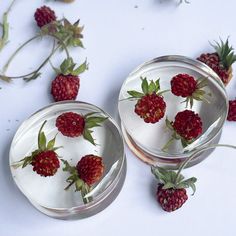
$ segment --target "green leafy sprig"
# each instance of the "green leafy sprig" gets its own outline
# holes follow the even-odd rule
[[[160,91],[160,79],[156,80],[157,81],[152,80],[149,82],[148,83],[146,76],[145,78],[141,77],[140,77],[142,82],[141,84],[142,92],[141,92],[134,90],[130,90],[126,92],[131,96],[127,98],[130,99],[139,99],[146,95],[150,94],[150,95],[154,93],[158,95],[161,95],[169,90]]]
[[[61,160],[63,163],[64,164],[63,171],[68,172],[69,172],[70,175],[66,180],[69,184],[66,186],[64,190],[68,190],[72,185],[75,185],[75,192],[80,191],[82,199],[84,203],[85,204],[92,201],[94,199],[91,197],[85,197],[92,189],[92,187],[87,184],[79,177],[78,172],[75,166],[71,166],[68,162],[68,161],[61,159]]]
[[[55,147],[56,136],[48,142],[44,132],[42,131],[47,121],[44,121],[41,127],[40,128],[38,135],[38,149],[32,152],[31,155],[25,157],[18,162],[13,164],[12,166],[16,168],[22,166],[22,168],[26,167],[27,165],[31,164],[35,156],[44,151],[50,151],[48,150],[55,151],[61,147]]]

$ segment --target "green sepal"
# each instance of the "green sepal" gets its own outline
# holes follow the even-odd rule
[[[158,95],[160,95],[170,90],[159,91],[160,89],[160,79],[156,80],[157,81],[151,80],[149,84],[147,78],[140,77],[142,82],[141,85],[142,92],[134,91],[136,90],[130,90],[126,92],[132,97],[127,98],[130,99],[134,98],[137,99],[142,98],[144,96],[149,94],[150,95],[154,93]]]
[[[149,86],[146,78],[143,78],[141,77],[142,82],[141,85],[142,90],[143,94],[148,94],[149,88]]]
[[[88,129],[85,129],[83,133],[83,135],[84,139],[88,141],[94,145],[96,145],[94,138],[92,136],[92,132],[94,132]]]
[[[140,98],[144,96],[144,94],[134,90],[130,90],[132,91],[127,91],[127,92],[131,97],[129,98]]]
[[[219,56],[220,60],[221,63],[224,68],[228,70],[231,66],[236,60],[236,55],[234,53],[234,48],[231,46],[229,46],[229,42],[227,37],[227,39],[224,43],[221,38],[219,43],[215,41],[215,45],[213,44],[210,45],[216,50],[216,51]]]
[[[56,138],[57,134],[56,134],[54,138],[49,141],[46,148],[48,150],[53,150],[55,145]],[[57,149],[58,149],[58,148],[57,147]]]
[[[93,131],[91,129],[96,127],[100,127],[103,122],[108,119],[108,117],[96,116],[93,115],[95,114],[99,114],[96,112],[91,112],[93,113],[89,113],[84,116],[85,122],[85,129],[84,127],[83,135],[84,139],[88,141],[94,145],[96,145],[95,141],[92,135]]]
[[[184,176],[181,173],[177,174],[177,172],[171,170],[167,170],[164,168],[156,166],[152,166],[151,168],[151,172],[160,183],[163,184],[163,189],[169,189],[174,188],[172,189],[190,188],[188,187],[192,188],[194,194],[196,190],[196,188],[195,184],[197,180],[198,179],[194,177],[184,180]]]
[[[86,70],[88,70],[88,67],[87,60],[83,63],[77,68],[71,72],[72,75],[76,75],[76,76],[82,73]]]
[[[68,163],[69,162],[63,159],[59,159],[63,162],[64,166],[62,170],[68,172],[72,175],[77,174],[77,172],[76,167],[72,166]]]

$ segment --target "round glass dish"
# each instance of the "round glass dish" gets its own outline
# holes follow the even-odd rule
[[[10,150],[10,166],[13,178],[16,184],[21,191],[37,209],[49,216],[61,219],[75,219],[87,217],[95,214],[107,207],[116,197],[119,193],[124,183],[126,172],[126,161],[122,136],[118,126],[110,116],[97,107],[86,102],[63,102],[55,103],[40,110],[34,114],[21,125],[17,131],[13,139]],[[84,204],[80,192],[75,192],[75,186],[71,186],[66,192],[64,189],[68,184],[65,180],[71,175],[67,172],[63,171],[63,163],[60,161],[60,167],[54,176],[46,177],[42,177],[32,170],[32,165],[28,165],[24,168],[19,167],[15,169],[14,165],[24,157],[30,155],[34,150],[38,149],[37,138],[38,132],[44,120],[48,120],[43,129],[47,139],[50,140],[57,134],[55,146],[64,146],[56,151],[58,156],[69,162],[71,166],[75,166],[82,156],[89,154],[93,154],[102,157],[105,168],[103,176],[99,183],[95,184],[92,190],[89,194],[92,199],[89,203]],[[64,112],[75,112],[84,115],[92,112],[96,112],[96,116],[108,117],[99,127],[95,127],[92,134],[95,140],[98,145],[94,146],[82,137],[71,138],[63,136],[58,130],[55,124],[56,118]]]
[[[226,92],[223,84],[217,74],[206,65],[198,61],[187,58],[183,56],[163,56],[152,60],[143,64],[134,70],[127,78],[124,82],[120,90],[118,108],[121,121],[122,131],[127,144],[134,154],[146,163],[157,165],[162,165],[171,168],[176,168],[179,164],[193,153],[196,149],[200,149],[210,144],[218,143],[223,125],[227,116],[228,110],[228,101]],[[170,90],[170,82],[173,76],[179,74],[188,74],[192,76],[196,79],[203,78],[207,81],[207,86],[203,88],[206,94],[210,94],[208,97],[209,103],[195,100],[192,109],[194,112],[198,113],[201,118],[203,125],[203,133],[191,144],[184,148],[179,140],[175,141],[166,152],[162,151],[163,146],[168,142],[172,134],[166,127],[166,116],[171,121],[173,121],[177,112],[182,111],[186,109],[186,104],[182,102],[186,98],[174,96],[170,91],[162,94],[167,105],[165,116],[157,123],[153,124],[144,122],[134,111],[137,100],[131,99],[127,99],[131,96],[126,91],[135,90],[141,92],[141,81],[140,77],[147,78],[147,81],[160,79],[160,86],[161,90]],[[212,150],[202,153],[194,158],[188,166],[198,163],[208,156]]]

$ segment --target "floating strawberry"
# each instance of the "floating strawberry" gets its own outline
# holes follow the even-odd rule
[[[57,117],[56,122],[56,126],[61,133],[65,136],[70,137],[78,137],[82,135],[83,135],[83,137],[94,145],[96,145],[93,137],[92,136],[92,132],[94,131],[90,130],[95,127],[99,127],[101,123],[105,121],[108,117],[94,116],[97,113],[89,113],[85,115],[81,115],[73,112],[66,112]]]
[[[55,174],[60,166],[60,165],[57,153],[54,151],[58,149],[58,147],[54,147],[56,138],[56,136],[51,140],[47,143],[46,137],[43,131],[42,131],[45,124],[46,124],[46,120],[41,127],[38,134],[38,149],[32,152],[31,155],[24,158],[17,163],[12,165],[14,166],[12,167],[18,167],[22,166],[22,168],[23,168],[30,164],[33,166],[33,171],[34,171],[38,174],[45,177],[55,175]]]
[[[190,102],[190,107],[192,108],[194,100],[203,101],[209,102],[206,97],[205,98],[206,93],[202,88],[208,85],[205,79],[199,79],[197,82],[194,77],[187,74],[179,74],[175,76],[174,76],[171,81],[171,91],[174,95],[179,96],[186,98],[187,99],[183,102],[186,102],[186,108]]]
[[[88,203],[92,200],[91,198],[87,198],[86,195],[87,194],[92,190],[92,186],[100,180],[104,172],[104,165],[101,157],[90,154],[83,157],[81,159],[77,164],[76,166],[70,166],[68,162],[64,160],[62,160],[65,166],[64,165],[63,171],[66,171],[70,173],[70,175],[67,179],[67,182],[70,184],[64,189],[67,190],[74,184],[75,184],[75,191],[81,191],[81,195],[84,202],[84,203]]]
[[[216,72],[219,76],[224,84],[227,85],[231,79],[233,75],[232,74],[232,65],[236,60],[236,55],[234,54],[234,50],[232,46],[229,46],[229,43],[227,38],[226,42],[220,41],[220,43],[215,42],[217,43],[214,45],[212,45],[216,52],[212,53],[200,54],[202,55],[196,59],[199,60],[206,64]]]
[[[56,16],[54,11],[50,8],[46,6],[43,6],[37,9],[36,10],[35,15],[34,13],[35,20],[37,24],[40,28],[56,20]]]
[[[138,99],[138,100],[135,106],[135,113],[141,117],[146,123],[155,123],[157,122],[164,117],[166,109],[166,104],[161,94],[166,91],[163,91],[159,92],[160,88],[160,86],[159,79],[155,81],[151,80],[149,84],[147,80],[147,79],[141,77],[142,82],[141,86],[142,88],[142,92],[134,91],[135,90],[127,91],[127,92],[131,97],[127,98],[130,99]]]
[[[229,121],[236,121],[236,100],[232,100],[230,101],[229,102],[229,109],[227,119]]]
[[[174,122],[170,122],[167,118],[166,121],[166,125],[173,133],[171,138],[163,148],[164,149],[161,150],[166,151],[171,143],[175,140],[181,140],[183,147],[185,147],[194,141],[198,136],[202,134],[202,122],[200,116],[196,113],[190,110],[183,110],[185,111],[178,112],[175,118]]]
[[[77,76],[82,73],[89,68],[86,61],[77,68],[75,69],[76,64],[73,62],[72,58],[69,58],[64,60],[59,69],[55,68],[53,69],[55,70],[57,74],[56,78],[52,81],[51,88],[51,93],[55,101],[74,100],[76,99],[79,90],[80,84],[80,78]]]
[[[185,180],[184,175],[180,174],[181,168],[180,169],[177,173],[174,171],[169,171],[165,169],[160,167],[156,167],[152,166],[151,170],[153,174],[159,182],[156,195],[157,195],[157,200],[161,206],[164,211],[170,212],[174,211],[180,208],[187,201],[188,197],[186,190],[186,188],[192,187],[193,191],[193,195],[196,191],[195,182],[198,180],[194,177]]]

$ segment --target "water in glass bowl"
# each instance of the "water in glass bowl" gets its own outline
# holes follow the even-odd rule
[[[65,191],[64,189],[68,184],[66,181],[70,174],[62,170],[63,162],[60,163],[61,166],[55,175],[50,177],[42,177],[32,170],[32,165],[29,165],[24,168],[20,167],[16,169],[12,165],[38,148],[37,143],[37,138],[38,132],[43,122],[47,120],[43,130],[48,140],[52,139],[58,132],[55,146],[64,146],[56,151],[60,157],[67,161],[74,167],[82,157],[88,154],[96,155],[102,157],[105,167],[103,178],[93,189],[91,193],[94,202],[100,199],[104,194],[116,181],[119,176],[125,160],[123,142],[119,129],[112,119],[98,108],[90,104],[75,102],[65,102],[52,105],[36,113],[23,123],[17,132],[12,142],[10,153],[10,163],[13,178],[20,189],[31,202],[48,209],[58,209],[56,210],[70,209],[74,207],[79,207],[84,205],[81,196],[79,192],[75,192],[75,186],[71,186],[69,190]],[[56,118],[63,113],[70,111],[85,115],[91,112],[97,112],[96,116],[109,117],[99,127],[93,128],[93,136],[97,144],[96,147],[82,137],[71,138],[63,136],[58,130],[55,124]]]

